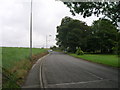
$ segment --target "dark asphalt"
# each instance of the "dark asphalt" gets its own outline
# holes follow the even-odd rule
[[[84,60],[78,59],[68,55],[56,52],[52,52],[51,54],[42,60],[43,64],[42,65],[42,74],[44,82],[44,86],[47,88],[117,88],[118,86],[118,70],[110,67],[105,66],[98,64],[92,63]]]
[[[29,73],[23,86],[21,87],[24,88],[40,88],[40,70],[41,60],[38,60],[33,66],[29,72]]]

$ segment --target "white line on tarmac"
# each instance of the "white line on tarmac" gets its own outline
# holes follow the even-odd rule
[[[43,84],[42,73],[42,61],[41,60],[48,56],[49,54],[39,59],[39,61],[41,61],[40,66],[40,71],[39,76],[40,74],[40,81],[39,79],[40,83],[41,88],[44,88]]]
[[[78,82],[66,83],[53,84],[49,84],[48,86],[52,86],[59,85],[66,85],[77,84],[81,84],[94,82],[107,81],[109,81],[109,79],[105,79],[103,80],[98,80],[88,81]]]
[[[34,68],[36,64],[44,58],[48,56],[50,54],[46,55],[37,60],[37,62],[32,66],[32,70]]]
[[[99,79],[102,80],[103,78],[96,75],[88,71],[84,71],[86,72]]]

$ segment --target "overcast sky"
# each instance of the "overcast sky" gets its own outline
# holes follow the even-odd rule
[[[29,40],[30,14],[30,0],[0,0],[0,34],[2,34],[0,40],[0,46],[19,47],[29,47]],[[72,17],[72,18],[82,20],[80,21],[84,21],[89,25],[91,25],[93,21],[93,20],[97,20],[98,18],[94,16],[87,18],[83,18],[83,17],[79,15],[75,16],[72,16],[70,12],[69,13],[69,8],[66,7],[61,1],[49,0],[33,0],[33,47],[45,47],[46,43],[46,34],[48,37],[48,46],[51,46],[55,45],[56,41],[55,42],[56,31],[56,27],[61,24],[61,19],[65,17],[66,16]],[[50,38],[49,35],[52,35]]]

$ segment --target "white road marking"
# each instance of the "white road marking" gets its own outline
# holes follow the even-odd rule
[[[89,81],[77,82],[65,83],[54,84],[50,84],[47,86],[55,86],[58,85],[56,86],[61,85],[67,85],[76,84],[80,84],[89,83],[96,82],[105,81],[109,81],[109,79],[106,79],[102,80],[97,80]]]
[[[32,67],[32,69],[33,69],[36,64],[35,63]]]
[[[102,80],[103,78],[96,75],[90,72],[85,70],[85,72],[86,72],[99,79]]]
[[[34,68],[37,63],[39,63],[39,61],[40,61],[44,58],[48,56],[50,54],[46,55],[37,60],[37,62],[32,66],[32,70]]]
[[[47,55],[43,57],[38,60],[39,61],[41,61],[40,65],[40,74],[39,72],[40,80],[39,79],[40,83],[41,88],[44,88],[43,84],[42,73],[42,61],[41,60],[48,56],[50,54]]]

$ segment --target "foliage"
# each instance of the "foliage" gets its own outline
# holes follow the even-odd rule
[[[117,51],[119,58],[120,56],[120,31],[117,36],[118,43],[117,46]]]
[[[55,46],[52,47],[50,47],[50,49],[55,50],[58,48]]]
[[[67,48],[69,48],[68,51],[70,52],[74,52],[76,51],[76,47],[81,47],[83,49],[85,48],[83,44],[87,43],[86,42],[86,39],[85,39],[89,32],[89,27],[85,24],[87,23],[77,20],[75,20],[69,17],[66,17],[62,19],[61,24],[60,26],[57,26],[57,31],[58,35],[56,35],[57,45],[59,45],[59,48],[60,46],[63,50],[67,50]]]
[[[92,31],[91,35],[88,39],[88,44],[87,42],[89,52],[90,51],[94,51],[92,52],[98,51],[102,53],[111,53],[113,52],[112,48],[116,46],[117,40],[117,32],[118,34],[117,30],[118,31],[114,25],[113,26],[112,22],[106,19],[99,19],[101,20],[94,21],[92,27],[91,26]]]
[[[83,55],[84,53],[81,49],[80,47],[79,47],[76,52],[77,55]]]
[[[86,23],[83,22],[75,19],[75,20],[69,17],[66,17],[62,19],[61,24],[61,25],[57,27],[57,31],[58,35],[56,35],[57,44],[58,44],[62,51],[63,50],[68,50],[66,51],[75,53],[76,51],[76,47],[81,47],[84,52],[88,52],[101,53],[113,53],[117,45],[116,46],[117,42],[119,45],[117,38],[118,30],[115,25],[113,25],[111,21],[106,19],[100,19],[96,21],[93,22],[92,26],[87,26]]]
[[[79,14],[83,15],[84,19],[86,17],[92,16],[93,13],[95,15],[98,16],[101,14],[102,14],[108,18],[112,20],[113,24],[117,25],[117,22],[120,22],[120,15],[119,17],[120,13],[120,1],[118,2],[111,2],[107,1],[109,2],[64,2],[65,6],[66,4],[69,9],[70,7],[70,12],[74,15],[76,15],[76,13]]]

